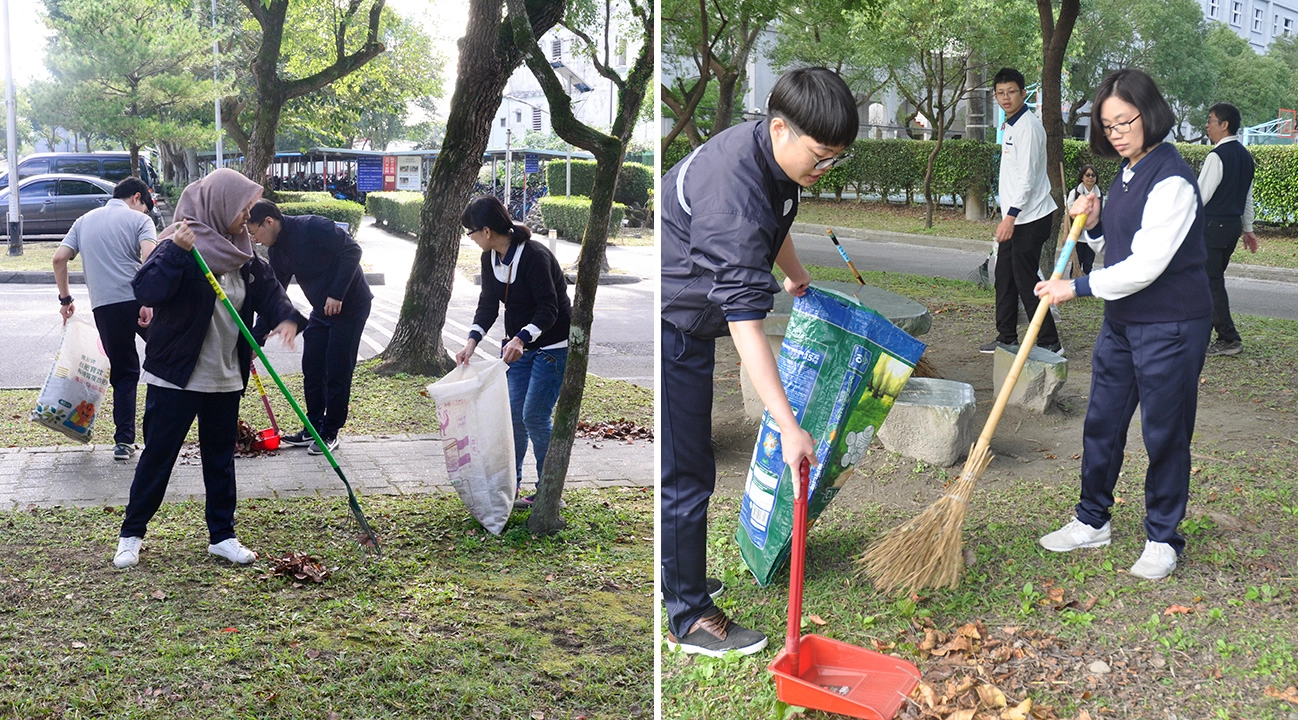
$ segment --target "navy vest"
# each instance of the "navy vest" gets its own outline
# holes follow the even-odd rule
[[[1174,322],[1206,317],[1212,315],[1212,303],[1205,267],[1204,215],[1200,201],[1196,209],[1194,221],[1185,239],[1162,274],[1145,288],[1127,297],[1105,302],[1106,320],[1122,325],[1137,323]],[[1174,176],[1182,177],[1198,192],[1197,178],[1172,144],[1164,142],[1153,149],[1138,163],[1131,181],[1123,184],[1121,171],[1111,187],[1103,211],[1105,266],[1115,265],[1131,256],[1133,236],[1140,228],[1149,192],[1161,181]]]
[[[1204,207],[1205,217],[1210,220],[1238,220],[1244,214],[1246,197],[1254,176],[1255,164],[1251,154],[1240,142],[1234,141],[1223,143],[1211,151],[1218,156],[1222,164],[1222,178],[1211,199]]]

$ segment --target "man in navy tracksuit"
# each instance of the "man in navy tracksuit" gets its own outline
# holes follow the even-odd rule
[[[806,291],[810,278],[797,257],[789,232],[795,217],[801,188],[811,186],[840,159],[839,154],[855,140],[860,123],[855,98],[840,78],[826,68],[803,68],[782,75],[770,94],[767,119],[735,125],[707,141],[661,179],[662,255],[660,414],[663,438],[660,503],[663,594],[669,618],[668,644],[686,652],[720,656],[732,650],[747,654],[763,649],[766,635],[733,623],[711,600],[722,589],[719,582],[705,577],[708,503],[715,486],[715,462],[710,435],[716,338],[729,334],[762,401],[781,429],[783,458],[796,469],[804,458],[815,463],[812,437],[800,428],[788,402],[762,324],[780,288],[770,270],[777,264],[785,274],[784,289],[797,296]]]
[[[331,451],[338,446],[337,435],[347,419],[352,380],[362,333],[369,315],[373,296],[360,266],[361,248],[352,237],[328,218],[313,215],[284,216],[272,201],[260,200],[250,210],[249,231],[258,243],[268,248],[268,259],[278,280],[285,288],[294,276],[313,308],[303,335],[302,371],[307,417]],[[324,454],[306,430],[282,438],[287,445],[309,446],[309,454]]]
[[[1242,350],[1242,340],[1234,325],[1229,308],[1229,300],[1224,281],[1224,272],[1242,235],[1245,247],[1255,253],[1258,247],[1256,236],[1253,232],[1253,182],[1255,166],[1251,153],[1238,141],[1237,133],[1241,122],[1240,110],[1228,103],[1219,103],[1210,108],[1206,133],[1215,146],[1203,163],[1198,180],[1205,218],[1204,234],[1207,251],[1206,269],[1213,302],[1213,325],[1217,333],[1217,341],[1207,348],[1207,356],[1238,355]]]

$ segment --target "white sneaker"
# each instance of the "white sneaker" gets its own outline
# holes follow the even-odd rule
[[[1131,567],[1129,572],[1135,576],[1151,580],[1163,579],[1172,573],[1177,564],[1177,555],[1175,550],[1170,544],[1151,541],[1147,541],[1143,553],[1137,562]]]
[[[221,557],[238,564],[250,564],[258,557],[255,553],[245,547],[235,538],[230,538],[216,544],[209,545],[209,553]]]
[[[142,537],[119,537],[119,541],[113,562],[116,567],[120,569],[125,569],[137,565],[142,544]]]
[[[1040,543],[1044,548],[1056,552],[1066,552],[1078,549],[1105,546],[1110,544],[1110,522],[1097,529],[1092,527],[1075,518],[1065,526],[1040,538]]]

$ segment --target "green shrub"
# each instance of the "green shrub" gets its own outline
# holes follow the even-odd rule
[[[342,200],[329,200],[318,202],[285,202],[278,205],[282,214],[295,216],[304,215],[317,215],[326,217],[337,222],[347,222],[350,232],[354,237],[359,229],[364,210],[363,206],[358,203]]]
[[[648,200],[648,189],[653,186],[653,168],[649,166],[625,161],[620,170],[617,189],[613,201],[627,205],[634,204],[643,206]],[[592,160],[581,160],[573,159],[572,163],[571,176],[571,195],[589,196],[594,181],[596,162]],[[564,161],[556,159],[547,163],[547,181],[549,194],[562,196],[567,187],[567,169]]]
[[[421,208],[424,198],[421,193],[409,191],[396,191],[392,192],[373,192],[366,194],[366,211],[374,217],[377,223],[385,226],[389,231],[417,235],[419,230]]]
[[[328,202],[336,199],[329,193],[322,191],[286,191],[282,190],[273,192],[273,198],[276,203],[301,203]]]
[[[663,153],[662,170],[664,174],[686,157],[693,149],[690,145],[687,139],[679,135]]]
[[[557,230],[561,236],[573,240],[583,239],[590,215],[590,199],[582,196],[548,196],[540,199],[539,204],[543,221],[547,227]],[[617,236],[626,208],[624,204],[614,202],[610,219],[610,236]]]

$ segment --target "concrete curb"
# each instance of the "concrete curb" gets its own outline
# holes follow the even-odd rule
[[[992,238],[978,240],[933,236],[849,227],[842,228],[834,227],[835,234],[841,239],[851,239],[868,242],[894,243],[943,248],[982,253],[990,253]],[[1232,262],[1227,269],[1226,276],[1298,284],[1298,269],[1254,265]],[[795,222],[790,232],[802,234],[824,235],[827,226]]]

